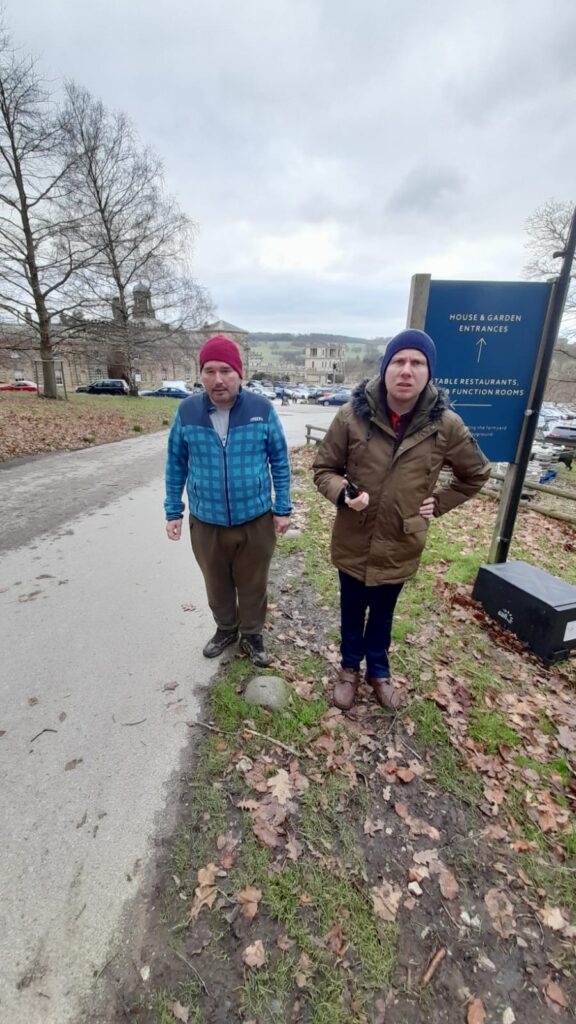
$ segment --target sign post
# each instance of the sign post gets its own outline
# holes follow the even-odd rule
[[[509,465],[489,556],[490,563],[504,562],[507,558],[527,467],[529,460],[554,349],[558,336],[569,287],[572,266],[576,249],[576,210],[575,206],[566,247],[553,255],[563,258],[562,270],[554,283],[530,398],[514,464]]]
[[[438,351],[439,373],[435,382],[448,391],[452,405],[464,420],[489,460],[509,464],[503,489],[496,529],[489,557],[491,561],[504,561],[507,556],[525,472],[534,436],[555,339],[553,310],[557,304],[557,290],[551,283],[531,282],[493,282],[435,281],[428,275],[416,275],[412,280],[408,325],[426,330],[434,340]],[[549,345],[550,330],[554,339]]]

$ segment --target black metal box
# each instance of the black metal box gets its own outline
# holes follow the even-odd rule
[[[493,565],[482,566],[479,570],[472,596],[482,604],[486,612],[502,626],[510,630],[547,664],[566,658],[576,645],[576,587],[559,578],[526,563],[512,561]]]

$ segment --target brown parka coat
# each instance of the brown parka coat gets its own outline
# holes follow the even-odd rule
[[[489,477],[490,465],[460,417],[449,409],[446,394],[429,383],[421,394],[405,435],[399,442],[390,423],[381,392],[381,379],[377,377],[356,387],[351,401],[339,410],[318,450],[313,466],[315,484],[323,495],[337,506],[331,546],[332,561],[337,568],[370,586],[407,581],[416,573],[426,541],[428,522],[418,511],[424,499],[434,494],[436,501],[435,516],[442,515],[474,496]],[[357,512],[342,504],[344,476],[369,494],[370,502],[365,511]],[[436,487],[443,466],[452,470],[452,479],[444,486]]]

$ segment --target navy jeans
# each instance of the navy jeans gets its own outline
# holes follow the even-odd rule
[[[360,581],[339,570],[341,618],[341,663],[343,668],[349,668],[358,671],[362,660],[365,656],[368,676],[381,678],[390,676],[388,656],[393,616],[397,600],[402,588],[403,584],[387,584],[369,587]]]

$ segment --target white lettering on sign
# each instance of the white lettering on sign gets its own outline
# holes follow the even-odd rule
[[[461,323],[494,323],[498,324],[515,323],[520,323],[522,320],[522,315],[509,313],[475,313],[477,312],[460,313],[454,312],[449,314],[449,320]]]

